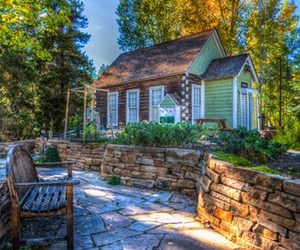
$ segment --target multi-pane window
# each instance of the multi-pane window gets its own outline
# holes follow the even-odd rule
[[[118,126],[118,92],[112,92],[108,94],[108,125],[111,126]]]
[[[201,118],[201,86],[197,85],[193,85],[192,88],[192,112],[193,120]]]
[[[160,120],[159,104],[160,104],[163,98],[164,94],[164,90],[163,86],[157,86],[159,87],[154,87],[150,88],[150,121],[152,121],[159,122]]]
[[[139,121],[139,90],[137,89],[133,89],[135,90],[128,90],[126,94],[127,104],[127,108],[126,112],[127,116],[127,123],[135,123]]]

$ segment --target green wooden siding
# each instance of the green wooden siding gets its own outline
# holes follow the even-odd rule
[[[252,82],[253,78],[251,72],[244,70],[243,70],[240,75],[237,79],[237,86],[238,90],[237,97],[237,125],[240,126],[241,124],[241,104],[240,102],[241,98],[240,93],[241,83],[243,82],[248,83],[248,88],[252,89]],[[256,107],[256,98],[258,97],[254,97],[252,103],[252,128],[257,128],[257,119],[258,111]]]
[[[166,96],[162,103],[161,103],[160,107],[165,108],[175,108],[176,106],[173,101],[170,97],[171,96]]]
[[[226,119],[226,124],[232,127],[233,123],[233,112],[232,108],[233,104],[233,81],[232,77],[227,79],[213,80],[205,82],[205,118],[222,118]]]
[[[190,73],[198,75],[202,75],[205,71],[212,60],[218,58],[222,57],[220,53],[216,43],[213,37],[211,36],[208,40],[204,47],[202,49],[198,54],[196,58],[190,67],[188,71]]]

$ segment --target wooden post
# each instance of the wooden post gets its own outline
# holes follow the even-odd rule
[[[92,102],[91,109],[94,110],[95,104],[95,92],[93,89],[91,93],[92,93]]]
[[[87,99],[87,92],[85,87],[84,90],[84,115],[83,130],[83,141],[85,141],[85,137],[86,123],[86,114],[87,102],[86,97]]]
[[[65,123],[64,134],[64,138],[66,141],[67,137],[67,131],[68,119],[69,105],[70,91],[68,88],[67,95],[66,110],[65,119]]]
[[[73,250],[74,233],[73,232],[73,187],[72,185],[68,185],[67,188],[66,193],[67,191],[67,206],[66,210],[67,224],[67,249],[69,250]]]

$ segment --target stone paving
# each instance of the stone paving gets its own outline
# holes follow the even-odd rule
[[[191,250],[210,249],[235,249],[239,248],[219,234],[201,224],[195,220],[195,203],[191,198],[177,193],[157,191],[123,186],[122,185],[112,186],[101,180],[96,172],[79,171],[74,171],[74,177],[80,180],[80,185],[75,188],[75,193],[74,197],[75,205],[74,211],[75,243],[75,249],[92,249],[114,250],[133,249],[144,250],[148,249],[159,250],[187,249]],[[22,235],[27,238],[35,237],[59,236],[66,233],[65,217],[57,217],[55,218],[41,218],[23,221],[22,226]],[[61,169],[40,169],[39,172],[45,179],[48,176],[61,177],[66,170]],[[66,249],[66,242],[61,242],[39,245],[39,249],[51,249],[55,250]]]

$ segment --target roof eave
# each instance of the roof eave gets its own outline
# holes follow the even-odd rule
[[[253,62],[251,57],[248,53],[248,55],[238,74],[237,73],[237,77],[240,76],[240,75],[242,72],[246,64],[249,63],[249,64],[253,78],[255,82],[258,82],[259,81],[258,78]]]
[[[178,75],[182,75],[186,73],[186,71],[181,71],[183,72],[177,72],[168,74],[152,76],[150,77],[145,77],[133,80],[126,81],[120,82],[111,83],[105,84],[104,83],[102,84],[97,85],[97,81],[96,80],[93,84],[93,86],[97,86],[100,87],[105,88],[122,85],[125,84],[135,83],[143,81],[153,80],[161,78],[165,78]]]

